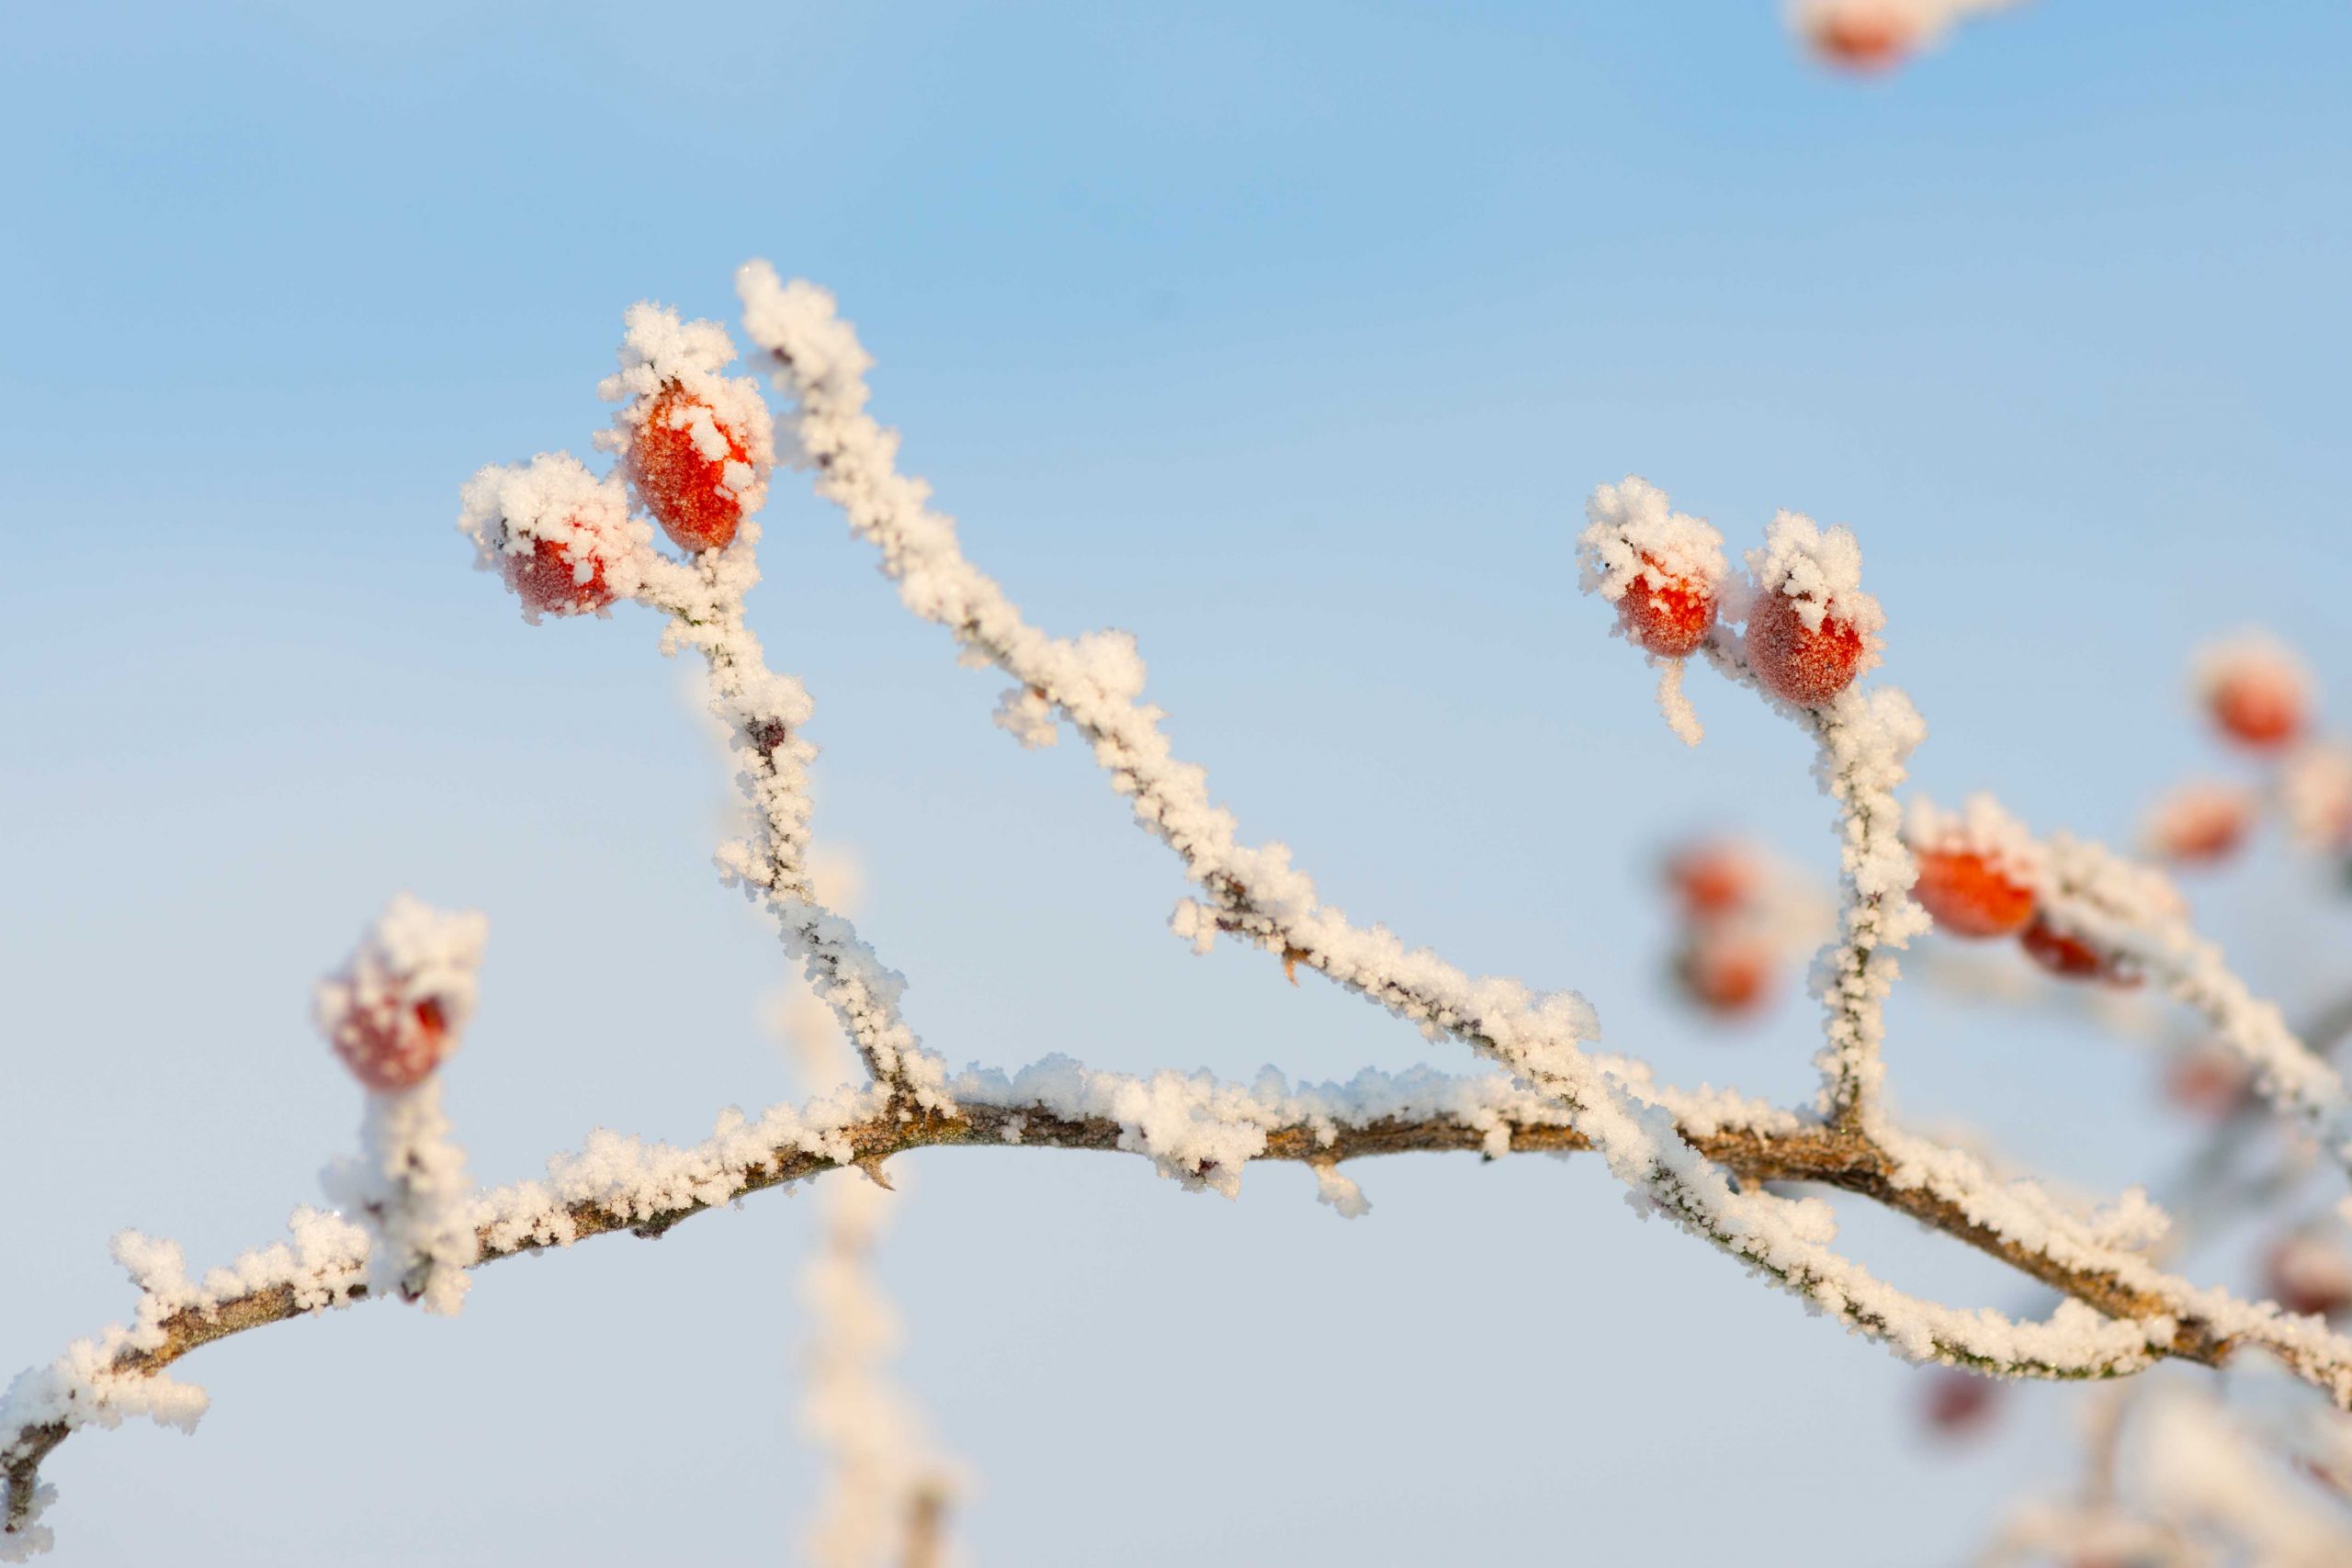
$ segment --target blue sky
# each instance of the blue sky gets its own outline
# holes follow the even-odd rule
[[[49,6],[15,22],[0,71],[9,198],[0,274],[18,309],[0,366],[7,573],[0,592],[0,982],[11,998],[0,1214],[0,1359],[31,1361],[128,1307],[103,1239],[125,1224],[180,1237],[201,1263],[267,1238],[350,1135],[356,1107],[303,1021],[308,985],[395,888],[492,914],[485,1007],[450,1089],[481,1177],[513,1180],[597,1123],[681,1139],[792,1088],[757,1019],[775,950],[707,867],[724,782],[642,617],[526,628],[450,527],[466,473],[587,439],[624,305],[648,296],[723,317],[747,255],[831,286],[877,357],[876,400],[980,560],[1048,628],[1135,630],[1173,734],[1254,834],[1288,840],[1337,902],[1473,965],[1586,991],[1615,1045],[1676,1077],[1804,1093],[1804,1010],[1729,1041],[1692,1026],[1663,995],[1649,857],[1690,827],[1750,829],[1817,868],[1831,850],[1797,736],[1701,679],[1708,747],[1690,754],[1655,719],[1645,673],[1574,591],[1573,531],[1590,486],[1638,470],[1745,546],[1781,505],[1854,526],[1891,620],[1889,668],[1929,719],[1917,775],[1940,795],[1989,786],[2038,824],[2120,836],[2162,784],[2214,766],[2178,696],[2198,638],[2265,621],[2342,684],[2352,122],[2342,6],[2040,0],[1883,84],[1829,78],[1797,58],[1769,0],[1678,5],[1021,6]],[[1595,1166],[1419,1159],[1364,1171],[1374,1215],[1342,1225],[1296,1171],[1256,1171],[1240,1205],[1183,1196],[1135,1161],[924,1156],[886,1268],[911,1318],[908,1373],[987,1484],[963,1521],[982,1562],[1333,1562],[1585,1551],[1595,1562],[1949,1562],[2019,1478],[2063,1473],[2065,1391],[2030,1391],[2000,1441],[1954,1457],[1913,1437],[1910,1374],[1625,1209]],[[806,1511],[813,1463],[790,1438],[791,1279],[809,1206],[773,1197],[672,1235],[492,1270],[456,1325],[377,1309],[209,1348],[187,1368],[217,1399],[201,1435],[100,1434],[60,1456],[65,1562],[492,1562],[782,1553]],[[835,517],[786,479],[771,508],[758,628],[819,701],[819,829],[864,859],[868,932],[912,981],[913,1021],[951,1059],[1348,1072],[1454,1055],[1240,952],[1194,960],[1161,929],[1180,880],[1073,750],[1021,754],[987,723],[997,688],[905,616]],[[2185,1134],[2154,1114],[2144,1061],[2079,1029],[1905,998],[1890,1058],[1908,1111],[1977,1122],[2026,1161],[2097,1191],[2158,1176]],[[2347,925],[2279,855],[2198,894],[2258,981],[2291,1002],[2341,978]],[[1996,1276],[1859,1213],[1849,1235],[1899,1279],[2012,1303]]]

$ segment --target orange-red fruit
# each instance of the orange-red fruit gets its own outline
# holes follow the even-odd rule
[[[2274,1299],[2288,1312],[2326,1317],[2352,1308],[2352,1274],[2335,1258],[2323,1256],[2314,1260],[2310,1255],[2316,1244],[2291,1237],[2275,1246],[2267,1258],[2267,1284]]]
[[[1952,1437],[1966,1435],[1988,1424],[1996,1411],[1999,1390],[1993,1379],[1954,1370],[1937,1371],[1926,1398],[1925,1415],[1929,1426],[1941,1435]]]
[[[513,588],[529,609],[541,613],[588,613],[610,604],[616,597],[606,583],[603,560],[590,558],[591,573],[586,582],[576,581],[574,561],[560,544],[551,538],[537,538],[531,553],[508,558],[508,573]]]
[[[1686,577],[1668,576],[1661,586],[1645,576],[1636,578],[1618,603],[1620,617],[1633,641],[1650,653],[1667,657],[1684,657],[1703,643],[1717,614],[1717,598],[1709,586]],[[1653,556],[1643,556],[1644,567],[1657,570],[1660,565]]]
[[[2098,950],[2074,934],[2059,931],[2038,915],[2021,932],[2018,940],[2025,952],[2045,970],[2063,978],[2083,980],[2102,979],[2122,987],[2138,984],[2136,977],[2119,973]]]
[[[693,420],[708,406],[673,381],[664,383],[637,430],[628,456],[628,472],[646,507],[673,542],[689,553],[724,547],[733,539],[743,516],[740,499],[722,490],[727,462],[749,463],[748,451],[738,433],[720,422],[716,425],[727,446],[726,457],[707,457],[696,445],[694,431],[676,423],[682,419]]]
[[[1829,7],[1814,16],[1809,25],[1810,41],[1824,60],[1847,69],[1863,72],[1884,71],[1903,62],[1917,42],[1917,25],[1894,5],[1859,1]]]
[[[2212,1047],[2199,1047],[2177,1054],[2166,1066],[2164,1090],[2174,1105],[2206,1120],[2222,1121],[2246,1103],[2250,1074],[2240,1060]]]
[[[1721,1016],[1733,1017],[1751,1012],[1764,1001],[1772,978],[1772,955],[1761,942],[1747,937],[1702,931],[1689,941],[1676,959],[1675,973],[1686,995],[1698,1005]]]
[[[392,1003],[378,1009],[356,1010],[344,1019],[334,1033],[333,1048],[354,1075],[369,1089],[387,1093],[411,1088],[431,1074],[447,1055],[452,1043],[438,998],[428,998],[410,1004]]]
[[[2256,669],[2233,670],[2217,682],[2208,696],[2212,718],[2229,738],[2249,748],[2263,750],[2278,750],[2296,739],[2305,727],[2304,698],[2292,682]]]
[[[1799,615],[1795,599],[1773,591],[1761,595],[1750,614],[1747,643],[1749,661],[1760,683],[1773,694],[1801,706],[1816,706],[1835,697],[1853,682],[1864,654],[1864,640],[1857,627],[1830,610],[1816,627],[1808,627]]]
[[[2174,860],[2202,863],[2225,858],[2242,843],[2250,825],[2251,808],[2245,797],[2223,792],[2185,797],[2173,803],[2160,818],[2156,829],[2161,852]]]
[[[1916,855],[1918,871],[1912,894],[1945,931],[1968,939],[2011,935],[2025,928],[2036,910],[2035,894],[1996,870],[1980,853],[1965,851],[1928,851]]]
[[[1695,919],[1726,914],[1749,903],[1757,893],[1757,871],[1751,859],[1733,845],[1703,841],[1679,850],[1666,863],[1666,875],[1687,916]]]

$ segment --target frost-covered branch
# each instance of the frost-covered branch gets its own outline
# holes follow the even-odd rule
[[[964,1073],[948,1084],[956,1111],[905,1112],[874,1084],[750,1116],[729,1110],[706,1141],[681,1147],[599,1131],[578,1151],[551,1158],[546,1178],[477,1193],[469,1215],[479,1256],[472,1268],[624,1231],[645,1238],[763,1190],[931,1146],[1136,1153],[1182,1185],[1236,1191],[1245,1164],[1272,1160],[1326,1170],[1357,1159],[1416,1152],[1576,1153],[1593,1146],[1557,1102],[1496,1076],[1364,1072],[1347,1083],[1295,1087],[1271,1071],[1248,1086],[1195,1075],[1123,1076],[1054,1057],[1015,1075]],[[2240,1346],[2261,1347],[2341,1402],[2352,1397],[2352,1345],[2317,1323],[2187,1284],[2143,1260],[2147,1213],[2131,1206],[2086,1222],[2027,1186],[1997,1184],[1966,1157],[1926,1145],[1899,1145],[1899,1159],[1860,1134],[1820,1126],[1727,1093],[1654,1091],[1678,1116],[1679,1142],[1746,1184],[1818,1182],[1870,1198],[2008,1263],[2081,1303],[2043,1325],[2011,1324],[1993,1314],[1930,1308],[1927,1332],[1959,1358],[2020,1376],[2110,1376],[2167,1357],[2217,1366]],[[368,1299],[371,1243],[368,1232],[338,1216],[306,1208],[294,1214],[288,1236],[191,1281],[175,1247],[126,1234],[116,1248],[141,1289],[138,1317],[17,1378],[0,1400],[0,1453],[17,1533],[35,1524],[40,1461],[75,1428],[141,1416],[191,1427],[207,1402],[201,1391],[162,1375],[187,1353],[223,1337]],[[1849,1310],[1857,1315],[1907,1311],[1865,1276]],[[1797,1206],[1826,1227],[1826,1206],[1810,1201]]]
[[[1327,976],[1432,1032],[1455,1036],[1566,1110],[1569,1125],[1654,1206],[1849,1325],[1911,1355],[2037,1376],[2112,1375],[2153,1358],[2152,1325],[2127,1306],[2120,1322],[2062,1316],[2043,1325],[1956,1312],[1894,1292],[1830,1249],[1829,1216],[1735,1184],[1698,1146],[1682,1139],[1644,1078],[1626,1076],[1580,1048],[1598,1033],[1590,1008],[1573,993],[1536,994],[1514,980],[1469,975],[1426,949],[1408,949],[1384,927],[1360,928],[1322,900],[1280,844],[1245,844],[1230,814],[1211,802],[1202,769],[1174,760],[1156,708],[1139,702],[1145,671],[1132,639],[1114,633],[1057,639],[1030,626],[996,582],[964,558],[951,520],[929,507],[929,488],[897,469],[898,437],[865,412],[867,355],[824,291],[752,263],[739,276],[747,333],[775,358],[778,388],[796,402],[793,433],[820,490],[876,548],[907,608],[952,632],[966,655],[1011,675],[1024,731],[1057,715],[1083,737],[1139,823],[1176,852],[1204,897],[1180,907],[1174,929],[1203,948],[1225,931]],[[1831,1109],[1854,1108],[1815,1135],[1845,1141],[1838,1184],[1941,1213],[1941,1228],[1977,1232],[1988,1248],[2061,1273],[2047,1249],[2077,1244],[2001,1202],[1987,1174],[1959,1169],[1950,1151],[1879,1135],[1866,1101],[1876,1073],[1877,1004],[1893,972],[1877,955],[1920,923],[1907,908],[1908,856],[1894,831],[1891,789],[1917,722],[1897,694],[1859,698],[1845,690],[1874,655],[1878,608],[1854,586],[1852,542],[1784,516],[1754,566],[1760,581],[1742,652],[1759,684],[1787,705],[1816,713],[1835,735],[1867,729],[1826,782],[1849,809],[1849,976],[1825,982],[1837,1084]],[[2222,1309],[2229,1322],[2204,1348],[2260,1337],[2341,1399],[2347,1389],[2339,1353]],[[1668,559],[1669,595],[1651,577],[1651,619],[1669,627],[1696,602],[1713,617],[1713,594],[1694,594]],[[2118,1261],[2107,1299],[2123,1303],[2140,1272]],[[2169,1302],[2200,1319],[2212,1303]]]

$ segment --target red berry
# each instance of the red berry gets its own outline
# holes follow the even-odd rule
[[[691,553],[726,547],[733,539],[743,516],[741,498],[725,483],[728,464],[749,464],[748,451],[739,433],[718,420],[707,402],[686,392],[676,381],[665,382],[637,427],[628,453],[627,468],[643,503],[675,544]],[[707,456],[697,440],[697,429],[707,421],[726,446],[724,456]]]
[[[2245,1105],[2250,1085],[2250,1071],[2239,1058],[2212,1046],[2198,1046],[2177,1054],[2166,1064],[2164,1090],[2173,1104],[2201,1118],[2220,1122]]]
[[[1703,1009],[1722,1016],[1736,1017],[1753,1011],[1766,998],[1773,974],[1772,953],[1763,942],[1750,936],[1703,928],[1690,938],[1676,959],[1675,973],[1687,997]]]
[[[355,1004],[334,1026],[331,1037],[333,1047],[350,1071],[368,1089],[385,1093],[412,1088],[434,1071],[449,1052],[450,1037],[439,998],[430,997],[411,1003],[401,998],[379,998],[372,1005]]]
[[[2158,804],[2149,818],[2149,836],[2156,852],[2178,862],[2203,863],[2223,859],[2240,845],[2251,826],[2256,805],[2245,792],[2224,785],[2193,784],[2181,787]]]
[[[1919,26],[1905,6],[1883,0],[1837,0],[1832,4],[1815,7],[1806,25],[1811,43],[1820,57],[1831,63],[1856,72],[1881,72],[1900,63],[1918,42]]]
[[[1734,842],[1702,841],[1679,849],[1666,862],[1665,877],[1678,897],[1686,916],[1694,919],[1726,914],[1751,903],[1758,892],[1759,871],[1754,857]]]
[[[2208,698],[2212,717],[2227,737],[2248,748],[2262,750],[2278,750],[2296,739],[2303,729],[2306,716],[2304,694],[2295,681],[2260,667],[2248,665],[2229,669],[2214,682]]]
[[[2267,1261],[2267,1285],[2275,1300],[2290,1313],[2326,1317],[2352,1307],[2352,1261],[2309,1236],[2290,1235],[2273,1247]]]
[[[1772,694],[1802,706],[1819,706],[1842,692],[1854,680],[1866,649],[1863,637],[1852,624],[1838,615],[1833,607],[1824,614],[1817,627],[1806,626],[1794,599],[1777,591],[1762,593],[1750,613],[1747,641],[1748,660],[1760,683]]]
[[[1918,872],[1912,894],[1944,931],[1958,937],[1983,938],[2010,935],[2023,929],[2035,914],[2036,899],[2033,890],[2014,881],[1989,863],[1982,854],[1967,851],[1928,851],[1917,854]]]
[[[1996,1412],[1999,1390],[1993,1379],[1949,1368],[1935,1373],[1925,1402],[1925,1417],[1938,1434],[1952,1438],[1967,1435],[1986,1425]]]
[[[1689,655],[1704,641],[1718,612],[1716,596],[1709,585],[1690,578],[1667,574],[1655,556],[1645,554],[1642,558],[1645,572],[1635,577],[1619,602],[1620,617],[1633,641],[1650,653],[1669,658]],[[1655,571],[1662,581],[1650,576]]]
[[[592,556],[588,558],[589,575],[585,581],[578,581],[574,559],[563,546],[552,538],[539,537],[529,554],[507,557],[507,570],[511,584],[526,607],[537,613],[589,613],[610,604],[615,597],[605,580],[605,562]]]
[[[2096,949],[2077,936],[2057,930],[2039,915],[2020,932],[2020,945],[2036,963],[2049,972],[2063,978],[2082,980],[2103,979],[2120,987],[2138,984],[2137,977],[2121,972]]]

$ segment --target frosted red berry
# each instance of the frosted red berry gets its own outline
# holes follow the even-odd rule
[[[1773,977],[1772,953],[1762,942],[1743,934],[1703,928],[1692,935],[1677,956],[1674,974],[1685,995],[1701,1008],[1721,1016],[1735,1017],[1752,1012],[1765,1001]]]
[[[1973,1433],[1988,1424],[1997,1410],[1999,1386],[1991,1379],[1952,1369],[1935,1372],[1925,1401],[1924,1416],[1929,1427],[1940,1436],[1960,1437]]]
[[[603,560],[591,557],[588,561],[589,572],[585,581],[581,581],[573,555],[554,538],[541,537],[534,541],[531,552],[506,558],[509,581],[528,610],[543,614],[590,613],[613,604],[615,595],[607,582]]]
[[[2291,1235],[2273,1247],[2267,1260],[2267,1286],[2275,1301],[2290,1313],[2326,1317],[2352,1309],[2352,1263],[2310,1237]]]
[[[2103,954],[2078,936],[2059,931],[2038,915],[2019,934],[2020,946],[2041,968],[2062,978],[2079,980],[2103,979],[2111,984],[2127,987],[2137,984],[2137,977],[2118,970]]]
[[[1851,622],[1838,615],[1833,604],[1815,626],[1807,626],[1793,598],[1773,591],[1760,595],[1750,613],[1747,641],[1748,660],[1758,681],[1771,694],[1804,707],[1826,704],[1848,687],[1856,677],[1866,651],[1865,638]]]
[[[1711,586],[1691,577],[1668,574],[1656,557],[1645,554],[1642,558],[1645,572],[1635,576],[1618,603],[1621,620],[1632,640],[1650,653],[1670,658],[1687,656],[1704,641],[1716,617],[1718,600]]]
[[[1664,874],[1686,917],[1696,919],[1730,913],[1753,902],[1759,892],[1760,874],[1755,857],[1734,842],[1704,841],[1683,846],[1668,859]]]
[[[1917,854],[1917,876],[1911,892],[1947,933],[1966,938],[1989,938],[2014,934],[2027,927],[2036,909],[2035,893],[1995,867],[1983,854],[1965,850],[1925,851]]]
[[[2242,666],[2228,671],[2216,680],[2208,694],[2209,713],[2226,737],[2254,750],[2279,750],[2297,739],[2305,728],[2307,700],[2296,681],[2258,666]]]
[[[395,998],[381,998],[374,1005],[353,1007],[335,1025],[331,1036],[334,1050],[358,1080],[372,1091],[391,1092],[412,1088],[434,1072],[450,1051],[451,1037],[439,999],[430,997],[414,1001]]]
[[[712,413],[708,404],[671,380],[654,396],[628,445],[627,470],[643,503],[673,541],[689,553],[724,547],[733,539],[743,517],[741,500],[727,483],[727,466],[751,461],[741,435]],[[696,434],[706,424],[716,429],[726,449],[722,457],[706,454]]]
[[[2222,786],[2191,785],[2182,788],[2160,804],[2150,818],[2150,835],[2154,850],[2171,860],[2191,863],[2209,863],[2226,858],[2241,845],[2252,826],[2256,807],[2253,799],[2241,790]]]

